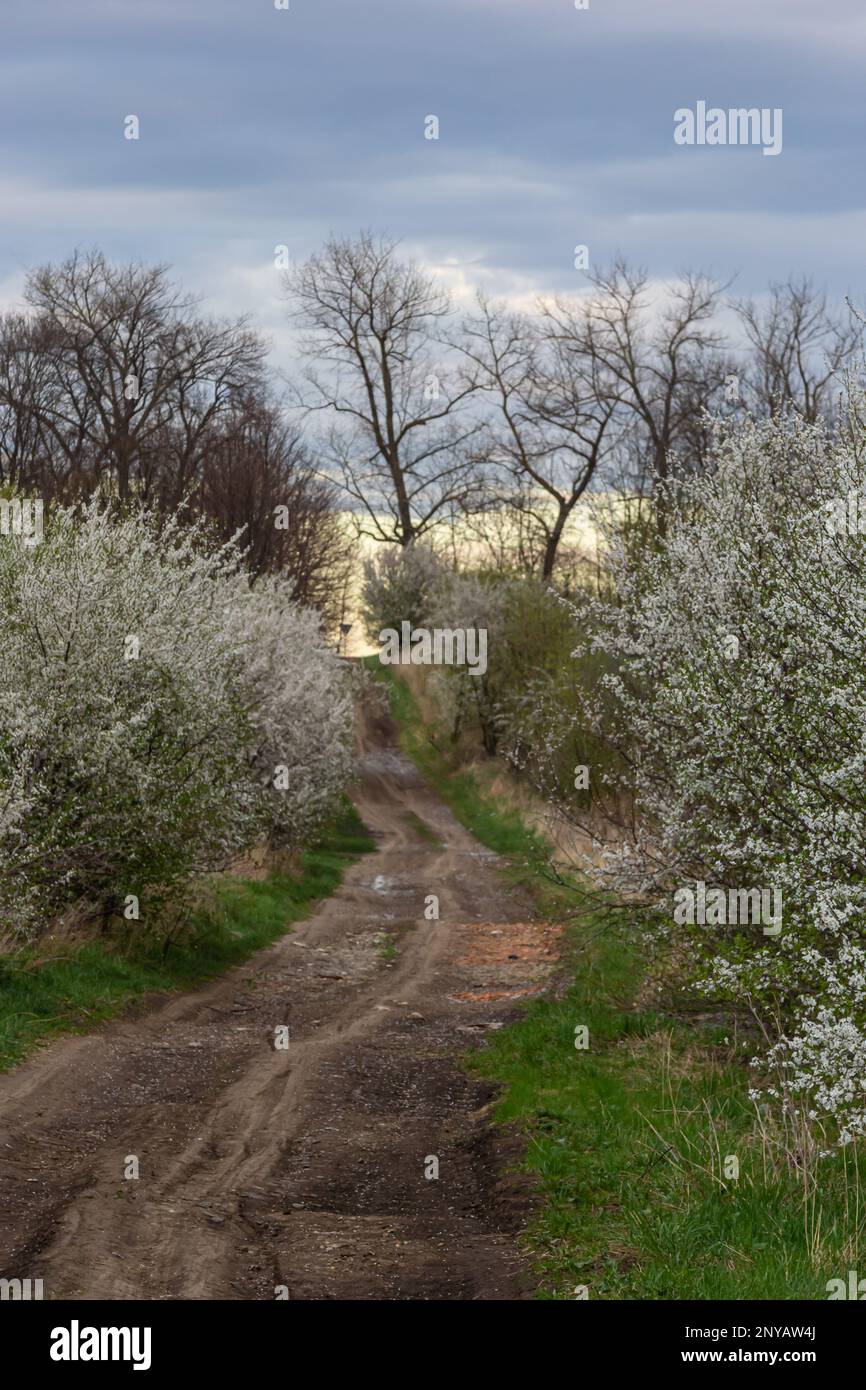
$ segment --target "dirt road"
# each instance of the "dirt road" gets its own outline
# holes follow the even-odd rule
[[[277,944],[205,989],[167,1000],[83,1038],[62,1040],[0,1080],[0,1270],[5,1277],[43,1278],[46,1299],[507,1299],[527,1296],[530,1285],[514,1239],[527,1215],[526,1189],[508,1172],[515,1156],[489,1119],[490,1089],[465,1075],[454,1059],[512,1014],[516,994],[536,987],[550,963],[543,929],[526,928],[532,908],[497,872],[496,859],[461,828],[390,742],[383,721],[367,723],[357,804],[378,848],[350,869],[339,892]],[[423,917],[428,895],[439,897],[439,921]],[[289,1027],[288,1049],[274,1047],[275,1028]],[[130,1155],[139,1159],[139,1178],[124,1178]]]

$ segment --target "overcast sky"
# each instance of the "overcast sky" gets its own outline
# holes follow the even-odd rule
[[[168,261],[215,311],[249,312],[282,354],[286,348],[273,247],[282,243],[300,260],[331,231],[350,235],[365,226],[398,237],[461,293],[477,285],[519,300],[582,283],[573,263],[575,244],[586,244],[596,266],[621,252],[663,278],[686,266],[708,268],[746,294],[791,271],[807,271],[835,297],[864,297],[866,3],[857,0],[590,0],[589,10],[576,11],[573,0],[292,0],[285,11],[264,0],[0,0],[0,303],[14,304],[28,266],[97,244],[113,257]],[[711,106],[783,108],[783,149],[775,159],[752,147],[683,147],[673,141],[674,111],[703,100]],[[140,140],[123,138],[128,114],[140,119]],[[439,140],[423,138],[428,115],[439,118]]]

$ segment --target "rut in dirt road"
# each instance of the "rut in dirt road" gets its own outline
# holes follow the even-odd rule
[[[0,1267],[5,1277],[43,1278],[46,1298],[247,1299],[320,1299],[506,1299],[528,1296],[530,1286],[515,1240],[528,1211],[525,1189],[513,1175],[509,1142],[489,1122],[490,1088],[463,1073],[456,1058],[511,1015],[516,994],[534,991],[551,963],[549,950],[510,952],[509,924],[528,924],[531,906],[497,871],[497,860],[464,831],[390,742],[385,721],[371,721],[363,736],[362,778],[354,798],[378,848],[349,869],[338,893],[278,943],[205,989],[163,1002],[151,1012],[54,1045],[0,1080]],[[140,1159],[139,1180],[122,1180],[127,1155]],[[289,1050],[274,1050],[274,1028],[289,1026]],[[424,920],[424,901],[438,895],[440,919]],[[393,962],[383,959],[382,932],[398,943]],[[424,1177],[436,1158],[439,1179]]]

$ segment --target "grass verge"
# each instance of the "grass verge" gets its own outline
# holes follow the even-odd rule
[[[854,1153],[803,1163],[774,1143],[748,1096],[748,1072],[722,1029],[689,1022],[644,1004],[648,962],[636,937],[610,931],[597,916],[567,931],[560,989],[523,1007],[523,1018],[497,1033],[489,1046],[467,1059],[468,1067],[505,1084],[496,1117],[517,1125],[526,1137],[525,1164],[536,1180],[542,1203],[527,1238],[540,1279],[540,1298],[588,1298],[671,1300],[826,1299],[826,1282],[866,1263],[864,1169]],[[562,917],[575,907],[568,892],[543,875],[548,849],[516,812],[491,799],[474,773],[452,769],[426,736],[410,691],[389,669],[378,668],[388,688],[403,747],[455,814],[484,844],[510,858],[513,874],[535,893],[540,917]],[[588,1048],[575,1047],[583,1027],[588,1031]]]
[[[22,949],[0,957],[0,1071],[10,1068],[42,1042],[59,1033],[83,1033],[151,992],[190,988],[239,963],[283,934],[290,924],[309,915],[315,903],[334,892],[346,867],[374,847],[348,800],[317,843],[302,854],[297,875],[272,873],[262,880],[219,878],[195,914],[190,929],[164,952],[161,938],[133,928],[106,941],[95,939],[56,958],[42,959],[31,949]]]

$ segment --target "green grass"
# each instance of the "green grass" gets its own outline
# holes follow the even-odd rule
[[[84,1032],[152,992],[190,988],[243,961],[282,935],[290,924],[307,916],[316,902],[334,892],[346,867],[374,847],[349,801],[315,846],[302,853],[298,876],[272,873],[262,880],[217,879],[187,931],[164,952],[162,939],[132,926],[105,941],[95,939],[61,957],[41,960],[32,950],[20,950],[0,957],[0,1070],[8,1069],[42,1042],[59,1033]]]
[[[615,932],[596,915],[567,930],[562,988],[524,1007],[522,1019],[496,1033],[489,1046],[467,1058],[467,1067],[504,1084],[497,1118],[516,1125],[526,1138],[525,1162],[542,1201],[526,1238],[539,1274],[541,1298],[568,1299],[583,1285],[592,1299],[825,1299],[827,1281],[866,1264],[866,1172],[853,1156],[817,1161],[809,1200],[804,1199],[803,1181],[775,1148],[764,1146],[748,1091],[748,1074],[719,1030],[683,1021],[636,1003],[648,965],[635,934]],[[573,897],[542,874],[547,847],[517,816],[491,799],[479,776],[452,770],[425,736],[411,693],[389,670],[384,673],[404,748],[461,821],[485,844],[512,859],[512,872],[535,893],[540,917],[566,916],[574,907]],[[728,1155],[740,1162],[737,1182],[723,1175]],[[589,1048],[574,1048],[576,1027],[589,1028]]]
[[[804,1202],[801,1180],[783,1164],[765,1160],[743,1069],[718,1037],[630,1004],[643,973],[639,952],[623,942],[603,938],[584,950],[573,939],[567,964],[573,983],[561,997],[532,1002],[521,1021],[498,1034],[487,1052],[470,1060],[473,1067],[506,1084],[497,1117],[516,1123],[528,1136],[527,1165],[536,1176],[545,1207],[531,1235],[547,1297],[572,1298],[578,1285],[586,1285],[591,1299],[824,1299],[826,1281],[856,1267],[865,1242],[855,1212],[857,1177],[853,1161],[825,1160],[815,1202]],[[574,1048],[576,1024],[589,1027],[587,1051]],[[739,1180],[725,1180],[724,1165],[729,1155],[739,1160]]]

